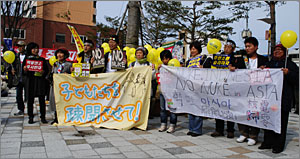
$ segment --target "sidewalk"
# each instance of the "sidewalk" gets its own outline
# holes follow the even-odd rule
[[[124,131],[90,127],[64,126],[55,126],[49,125],[53,118],[53,114],[48,111],[46,117],[49,122],[48,124],[41,124],[39,115],[35,115],[34,124],[28,124],[28,115],[17,117],[13,115],[17,110],[17,106],[15,98],[15,90],[10,90],[9,97],[1,97],[1,158],[101,158],[196,158],[299,158],[299,115],[290,113],[287,136],[287,145],[285,151],[279,154],[274,154],[269,150],[259,150],[258,147],[262,141],[263,131],[259,133],[259,143],[254,146],[247,146],[247,143],[237,143],[236,139],[239,135],[239,131],[235,131],[235,139],[229,139],[225,137],[214,138],[210,136],[215,127],[215,119],[205,119],[203,125],[203,135],[198,137],[187,136],[188,126],[188,118],[184,116],[178,116],[178,125],[174,134],[169,134],[165,132],[157,132],[160,125],[160,118],[158,117],[149,120],[148,131],[134,130]],[[34,114],[37,114],[36,105],[34,109]],[[236,124],[234,129],[238,130]]]

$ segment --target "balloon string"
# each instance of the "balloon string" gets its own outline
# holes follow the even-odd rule
[[[286,50],[286,54],[285,65],[285,69],[287,67],[287,63],[288,55],[288,47]]]

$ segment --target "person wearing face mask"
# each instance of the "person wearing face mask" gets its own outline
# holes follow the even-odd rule
[[[25,87],[26,95],[28,100],[27,105],[27,107],[29,119],[28,123],[33,125],[34,121],[33,106],[34,102],[34,98],[37,97],[39,98],[40,112],[40,116],[42,124],[43,123],[48,123],[45,117],[46,113],[46,106],[45,102],[46,88],[45,89],[46,82],[46,78],[45,78],[48,73],[48,67],[46,61],[43,57],[38,56],[39,50],[39,45],[33,42],[32,42],[27,45],[26,50],[26,55],[24,61],[22,65],[23,70],[23,74],[26,76]],[[42,69],[39,71],[30,71],[26,62],[28,60],[33,60],[37,61],[42,62]]]
[[[69,53],[67,49],[65,48],[59,48],[59,49],[55,51],[55,56],[57,60],[58,61],[54,63],[51,73],[51,77],[53,78],[53,74],[63,74],[61,73],[69,74],[71,73],[72,63],[65,60],[69,57]],[[55,100],[53,83],[53,79],[51,80],[50,78],[51,83],[50,92],[50,107],[53,112],[54,110],[54,117],[55,117],[51,124],[58,123],[58,119],[57,116]]]
[[[287,125],[288,125],[289,112],[291,111],[291,103],[296,86],[299,86],[299,68],[291,59],[287,58],[286,57],[286,51],[287,49],[281,44],[279,44],[275,46],[274,52],[273,52],[271,61],[267,62],[266,67],[269,68],[281,68],[282,71],[284,75],[283,79],[283,83],[281,103],[281,132],[277,133],[271,130],[264,130],[264,139],[262,143],[258,148],[261,149],[272,149],[273,154],[274,153],[279,153],[283,151],[285,146],[286,138]]]

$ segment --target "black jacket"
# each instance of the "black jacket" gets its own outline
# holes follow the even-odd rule
[[[26,77],[25,84],[25,88],[26,94],[28,98],[27,99],[31,97],[35,97],[42,96],[46,95],[47,90],[46,88],[47,82],[45,77],[48,75],[49,69],[46,61],[43,57],[35,56],[26,56],[22,65],[22,69],[26,64],[26,59],[32,59],[36,60],[43,61],[43,72],[42,76],[34,76],[35,72],[31,71],[26,71],[28,72],[23,71],[23,75],[27,76]]]
[[[294,90],[298,85],[299,87],[299,67],[292,61],[288,59],[287,62],[287,67],[289,71],[287,75],[284,75],[283,83],[283,87],[281,105],[282,106],[281,109],[285,111],[290,111],[291,109],[291,102],[293,98],[294,94]],[[269,68],[284,68],[285,66],[285,59],[279,61],[277,60],[272,59],[271,61],[267,63],[266,67]]]
[[[237,54],[233,54],[235,55],[231,56],[230,60],[230,64],[234,67],[241,69],[246,69],[246,65],[244,60],[244,56],[246,59],[246,56],[245,55]],[[257,66],[258,64],[257,68],[259,68],[261,66],[266,65],[267,61],[268,63],[268,58],[261,55],[257,54],[258,63]],[[249,60],[249,58],[247,55],[247,59]]]

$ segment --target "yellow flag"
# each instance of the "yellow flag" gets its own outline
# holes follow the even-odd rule
[[[74,27],[70,25],[67,25],[71,32],[73,36],[76,46],[78,52],[77,57],[77,58],[78,63],[82,63],[81,62],[82,57],[78,57],[78,54],[84,50],[84,45],[80,37]]]

